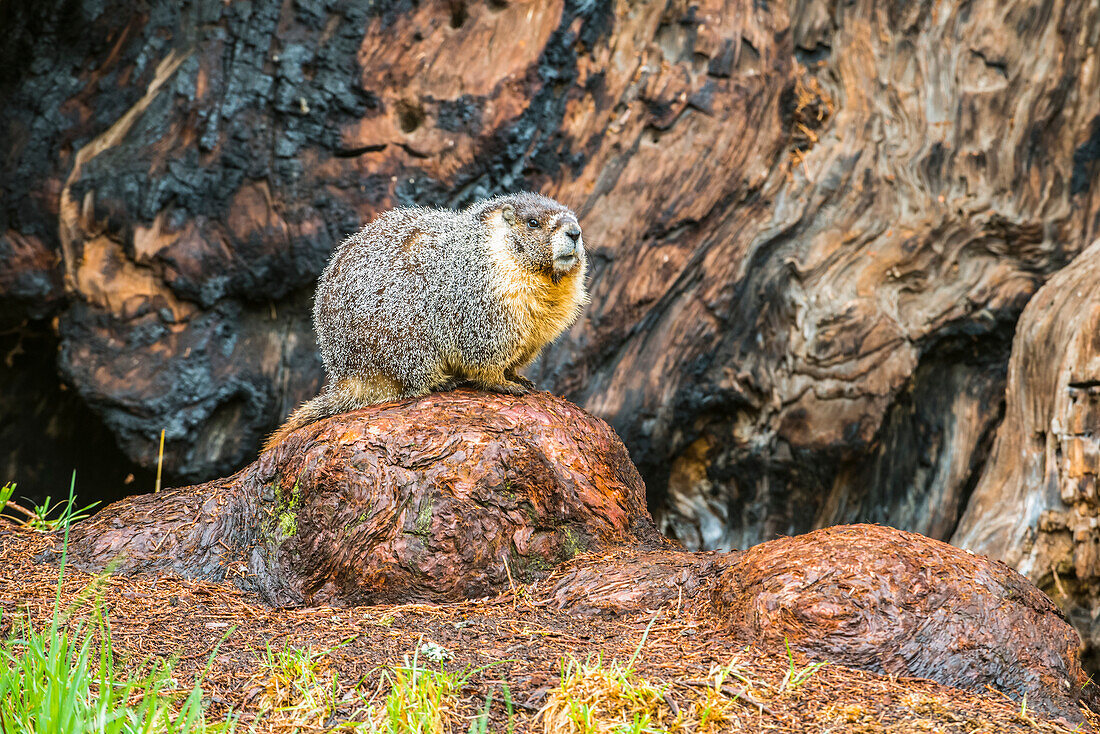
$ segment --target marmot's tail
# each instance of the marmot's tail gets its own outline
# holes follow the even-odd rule
[[[268,436],[263,445],[262,452],[269,450],[281,442],[291,433],[297,429],[316,421],[342,412],[341,407],[337,405],[330,392],[326,390],[316,397],[300,405],[278,429]]]

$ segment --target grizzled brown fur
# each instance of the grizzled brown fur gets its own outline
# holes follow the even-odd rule
[[[460,212],[422,208],[400,208],[385,213],[343,242],[335,251],[319,281],[314,308],[314,325],[329,381],[319,396],[301,405],[265,443],[265,450],[280,442],[290,432],[313,421],[370,404],[423,395],[465,381],[494,392],[522,394],[534,385],[516,373],[575,321],[587,299],[585,290],[586,256],[576,216],[565,206],[540,194],[520,193],[483,201]]]

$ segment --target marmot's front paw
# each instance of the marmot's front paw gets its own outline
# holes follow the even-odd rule
[[[521,396],[531,393],[531,388],[519,382],[508,380],[497,384],[484,386],[490,391],[502,394]]]
[[[536,389],[535,385],[531,380],[524,376],[512,373],[506,373],[505,378],[510,381],[518,383],[524,387],[529,391],[532,391]]]

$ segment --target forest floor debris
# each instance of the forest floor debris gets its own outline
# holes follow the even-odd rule
[[[623,732],[636,731],[901,733],[906,732],[1070,732],[1090,729],[1050,720],[998,692],[971,693],[924,680],[899,678],[814,663],[786,650],[754,647],[736,633],[669,608],[617,619],[580,618],[533,606],[522,593],[457,604],[285,609],[271,608],[232,586],[173,577],[101,577],[66,568],[60,598],[73,626],[100,610],[108,617],[114,651],[128,666],[174,660],[174,675],[185,687],[201,676],[209,721],[232,714],[239,717],[238,731],[303,732],[341,730],[492,732]],[[59,542],[54,537],[22,531],[0,532],[0,604],[5,635],[18,617],[41,629],[53,619],[58,587],[58,567],[33,561],[39,552]],[[425,709],[439,714],[433,720],[416,720]],[[1086,718],[1096,731],[1100,719],[1087,711]],[[373,729],[352,724],[367,721]]]

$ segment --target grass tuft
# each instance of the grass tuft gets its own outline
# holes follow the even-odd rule
[[[490,691],[486,698],[485,704],[471,722],[468,734],[490,734],[489,722],[493,699],[493,691]],[[503,701],[507,720],[506,734],[514,734],[515,728],[515,719],[510,687],[506,683],[502,687]]]
[[[102,732],[106,734],[221,732],[234,731],[233,721],[210,725],[205,721],[202,704],[202,691],[197,683],[190,691],[180,689],[172,676],[171,666],[165,663],[144,663],[122,671],[117,666],[106,621],[99,616],[96,624],[80,621],[72,630],[61,628],[57,616],[42,632],[35,631],[27,621],[21,619],[0,650],[5,665],[0,674],[0,731],[45,734],[76,732]]]
[[[483,668],[458,672],[436,671],[421,665],[418,648],[411,661],[406,656],[404,665],[382,671],[373,694],[357,686],[345,692],[326,656],[333,650],[315,652],[309,649],[288,648],[279,652],[269,649],[261,663],[260,681],[263,686],[259,714],[256,720],[265,730],[287,734],[316,731],[355,732],[359,734],[448,734],[456,730],[460,719],[460,694],[470,677]],[[476,716],[470,732],[486,732],[490,696],[480,725]],[[511,716],[510,692],[506,691],[506,705]],[[385,699],[376,699],[385,690]]]
[[[76,508],[72,493],[67,499],[53,503],[51,497],[47,497],[43,502],[29,508],[16,502],[12,498],[18,485],[9,481],[0,488],[0,513],[0,519],[18,527],[44,533],[68,529],[70,525],[88,517],[90,511],[100,504],[96,501],[82,508]]]
[[[273,730],[294,732],[324,728],[325,723],[337,707],[337,676],[324,658],[328,651],[315,652],[308,648],[304,649],[290,647],[274,652],[269,645],[260,666],[264,689],[260,699],[258,719]]]
[[[827,662],[813,662],[800,669],[796,668],[794,656],[787,638],[784,639],[788,663],[788,667],[783,679],[779,686],[779,692],[781,693],[787,690],[795,690],[809,680],[816,672],[827,664]]]
[[[598,655],[581,662],[573,658],[563,662],[560,685],[549,694],[547,703],[540,712],[545,731],[566,734],[636,734],[671,731],[680,728],[679,716],[674,715],[666,697],[666,688],[655,685],[634,673],[630,667],[614,661],[606,665]]]
[[[58,518],[46,521],[47,512],[38,513],[39,519],[65,531],[54,612],[47,627],[37,631],[27,617],[0,619],[0,628],[9,628],[0,645],[0,731],[5,733],[64,734],[71,732],[100,732],[104,734],[177,734],[232,732],[236,722],[207,723],[204,716],[202,690],[198,682],[189,690],[180,688],[169,663],[145,661],[119,668],[113,648],[110,627],[98,596],[91,605],[88,617],[73,620],[60,606],[70,524],[81,514],[73,511],[74,478]],[[97,578],[79,595],[74,609],[85,601],[98,586]],[[5,485],[0,497],[10,507],[10,497],[15,485]]]
[[[418,665],[418,658],[415,654],[411,662],[406,657],[405,666],[397,667],[382,674],[383,683],[390,683],[390,690],[383,705],[379,708],[371,708],[370,720],[376,731],[388,734],[446,734],[452,731],[460,718],[458,705],[461,690],[475,671],[468,670],[461,672],[434,671]]]

